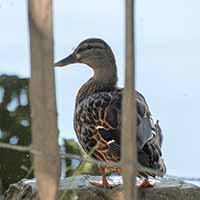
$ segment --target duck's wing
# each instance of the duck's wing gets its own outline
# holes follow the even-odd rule
[[[103,116],[101,120],[101,122],[103,118],[103,123],[101,123],[101,128],[99,129],[101,136],[108,142],[113,141],[117,144],[113,145],[116,151],[116,146],[120,148],[121,134],[121,117],[122,95],[123,89],[117,89],[113,92],[109,93],[101,93],[94,95],[94,101],[97,102],[101,99],[101,105],[104,105],[99,108],[103,111]],[[138,151],[142,150],[144,146],[149,140],[153,138],[153,134],[152,130],[154,130],[154,126],[150,111],[145,99],[140,93],[136,91],[136,114],[137,120],[136,124],[137,126],[137,147]],[[119,148],[118,153],[120,150]]]
[[[140,93],[136,91],[136,108],[137,114],[136,112],[137,118],[136,124],[137,128],[137,147],[139,152],[149,140],[153,137],[152,130],[154,127],[153,119],[152,119],[150,111],[147,103],[146,102],[145,98]]]
[[[141,165],[145,167],[153,169],[151,172],[148,172],[142,171],[139,173],[143,176],[149,176],[147,175],[156,176],[156,175],[163,176],[166,172],[166,168],[164,162],[162,158],[161,148],[163,139],[162,131],[158,123],[158,120],[155,124],[154,122],[151,113],[145,99],[140,93],[136,91],[136,95],[137,117],[137,138],[138,156],[138,160]]]
[[[137,144],[138,160],[141,165],[145,167],[153,169],[150,173],[147,169],[147,171],[143,171],[139,172],[140,175],[145,176],[151,175],[152,176],[163,176],[166,172],[166,168],[164,162],[162,158],[161,148],[163,139],[162,132],[158,122],[154,122],[149,108],[147,103],[143,95],[136,91],[136,113],[137,119],[136,123],[137,131],[136,135],[137,139]],[[113,154],[120,156],[120,147],[121,125],[121,108],[122,94],[123,90],[118,90],[111,94],[112,98],[108,107],[109,108],[105,114],[106,115],[105,119],[107,123],[111,123],[114,129],[110,130],[100,129],[100,135],[108,141],[114,141],[109,143],[109,151]]]

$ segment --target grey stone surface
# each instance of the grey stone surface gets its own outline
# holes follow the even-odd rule
[[[101,181],[101,177],[95,176],[83,175],[81,176],[71,177],[60,180],[60,199],[65,200],[63,199],[82,200],[115,200],[119,200],[123,199],[123,189],[122,180],[120,176],[113,176],[109,177],[109,182],[115,185],[112,189],[108,189],[98,188],[91,185],[89,182],[91,180]],[[154,181],[155,187],[146,189],[142,189],[138,190],[138,200],[200,200],[200,188],[196,185],[186,182],[180,179],[171,178],[155,179]],[[9,189],[5,192],[3,200],[38,200],[36,182],[35,178],[30,180],[23,180],[15,184],[10,185]]]

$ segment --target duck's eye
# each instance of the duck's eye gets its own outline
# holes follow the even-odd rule
[[[87,49],[91,49],[94,48],[90,45],[88,45]]]

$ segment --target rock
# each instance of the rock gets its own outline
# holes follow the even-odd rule
[[[112,189],[108,189],[98,188],[91,185],[89,182],[91,180],[101,181],[101,177],[97,176],[82,175],[80,176],[76,176],[65,178],[60,181],[60,196],[62,200],[66,199],[89,200],[120,200],[123,198],[123,194],[122,180],[120,176],[110,176],[108,180],[113,184],[117,186]],[[138,200],[200,200],[200,188],[196,185],[186,182],[184,180],[172,178],[165,178],[161,179],[155,179],[155,187],[146,189],[142,189],[138,190]],[[15,184],[10,185],[9,189],[6,191],[2,200],[38,200],[36,182],[35,178],[30,180],[23,180]]]

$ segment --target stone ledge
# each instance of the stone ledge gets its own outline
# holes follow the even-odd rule
[[[120,176],[112,176],[108,179],[111,183],[117,185],[112,189],[107,189],[97,188],[93,186],[89,183],[89,180],[95,180],[100,181],[101,177],[95,176],[83,175],[81,176],[72,177],[66,178],[61,180],[60,185],[60,195],[65,197],[61,199],[70,199],[89,200],[87,199],[94,200],[121,200],[123,196],[122,190],[123,190],[121,183],[123,182]],[[155,187],[153,188],[138,190],[138,200],[184,200],[200,200],[200,187],[197,186],[179,179],[169,178],[159,179],[155,180]],[[15,184],[10,185],[9,189],[6,191],[2,200],[38,200],[36,184],[35,178],[30,180],[23,180]]]

